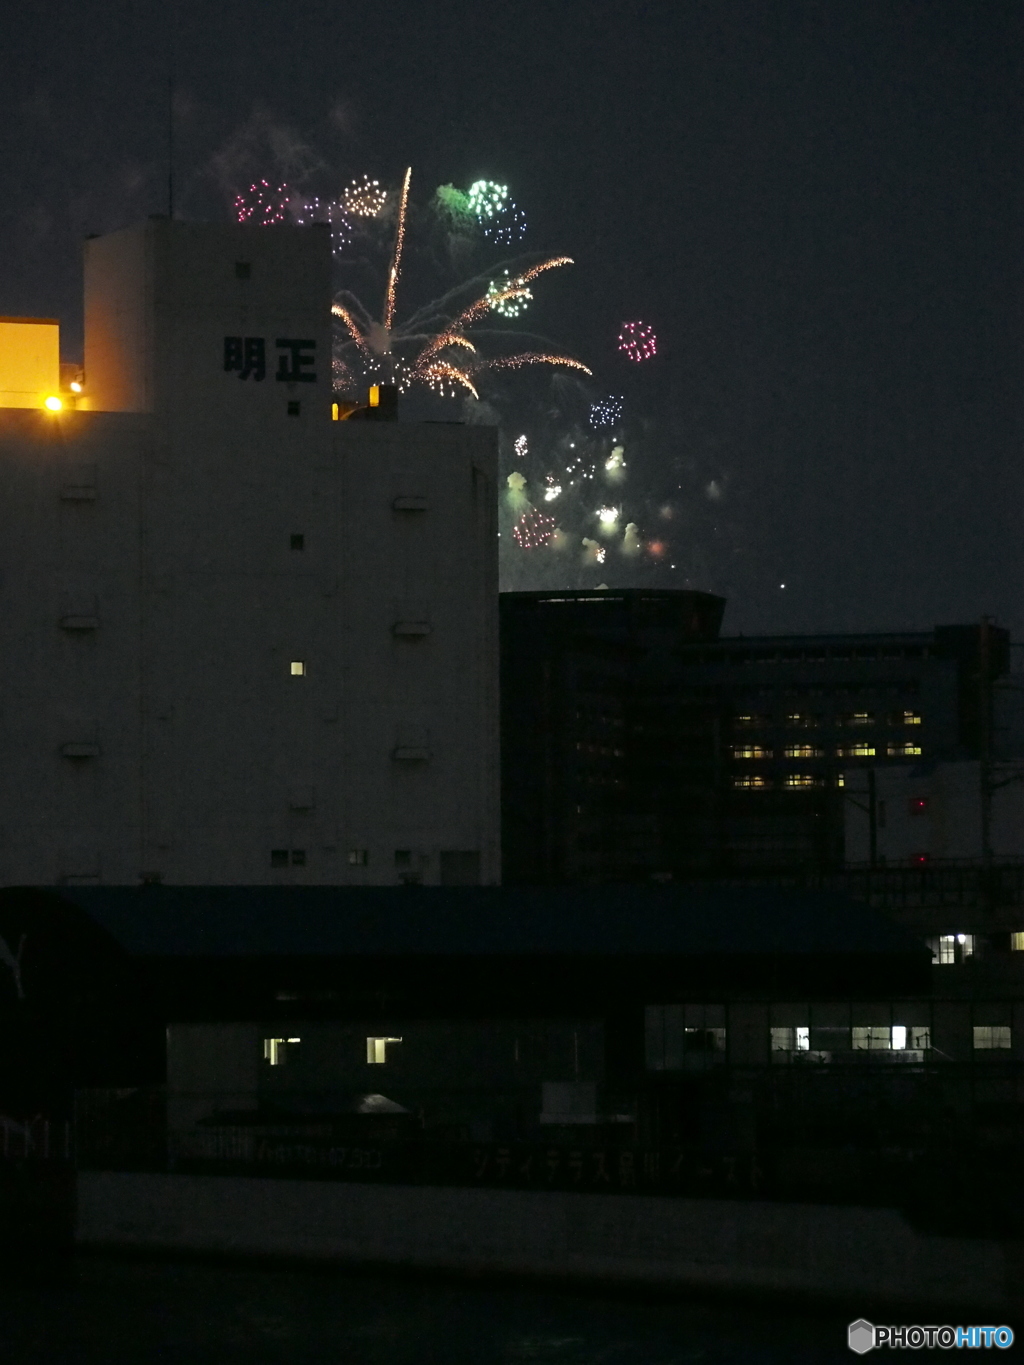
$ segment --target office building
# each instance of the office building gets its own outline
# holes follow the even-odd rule
[[[57,369],[56,324],[30,319],[0,324],[0,883],[358,884],[498,881],[498,807],[495,432],[479,427],[349,419],[331,388],[330,245],[328,228],[215,226],[157,220],[85,243],[85,369]],[[396,417],[385,402],[355,417]]]
[[[511,883],[610,882],[835,870],[844,866],[844,824],[862,770],[905,768],[929,761],[976,761],[992,747],[991,685],[1009,669],[1008,633],[992,625],[939,627],[930,632],[846,636],[718,638],[724,602],[705,593],[632,591],[502,594],[503,800],[505,876]]]

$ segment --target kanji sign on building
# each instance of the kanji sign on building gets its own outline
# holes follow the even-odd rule
[[[266,378],[266,339],[261,337],[224,336],[223,367],[225,372],[235,372],[240,380],[252,379],[258,382]],[[278,382],[295,383],[315,383],[317,379],[315,368],[315,339],[276,338],[274,345],[280,353],[275,378]]]

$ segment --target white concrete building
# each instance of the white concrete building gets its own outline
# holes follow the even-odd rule
[[[491,428],[332,419],[329,230],[208,226],[158,220],[87,243],[85,369],[80,397],[65,389],[63,410],[48,411],[45,375],[35,407],[23,397],[33,386],[19,371],[19,405],[0,408],[0,884],[136,883],[142,878],[182,884],[496,882],[499,876],[497,637],[496,437]]]

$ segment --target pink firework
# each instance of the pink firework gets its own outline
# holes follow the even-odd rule
[[[525,550],[543,547],[549,543],[554,532],[556,523],[554,518],[545,515],[535,509],[530,509],[521,516],[513,528],[512,534],[520,547]]]
[[[284,222],[288,215],[291,192],[285,184],[273,188],[265,179],[251,185],[247,193],[238,195],[233,205],[238,223],[251,223],[255,225],[271,225]]]
[[[631,321],[623,323],[618,340],[618,349],[630,360],[637,363],[655,357],[657,346],[657,339],[652,327],[640,321]]]

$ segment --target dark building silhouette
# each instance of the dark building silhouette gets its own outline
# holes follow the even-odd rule
[[[506,593],[501,597],[503,821],[504,880],[509,883],[593,883],[712,876],[786,869],[827,871],[843,866],[845,774],[881,766],[983,757],[991,746],[991,682],[1009,670],[1009,632],[986,623],[896,634],[718,638],[724,599],[687,591],[597,591],[568,593]]]

